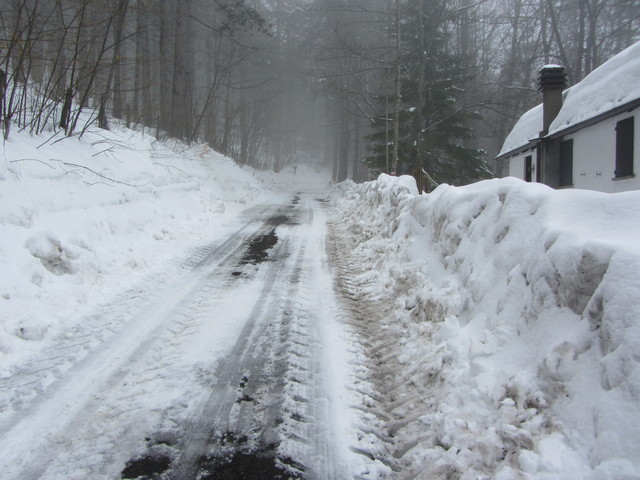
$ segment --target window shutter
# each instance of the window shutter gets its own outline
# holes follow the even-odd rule
[[[634,148],[634,117],[631,117],[621,121],[616,124],[616,154],[615,177],[617,178],[631,176],[634,174],[633,170]]]
[[[532,181],[533,164],[532,160],[532,156],[529,156],[525,157],[525,173],[524,177],[525,181],[530,182]]]
[[[559,186],[569,186],[573,185],[573,139],[560,142],[560,154],[559,171],[560,175],[559,182]]]

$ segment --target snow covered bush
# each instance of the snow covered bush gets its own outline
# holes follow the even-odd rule
[[[72,262],[79,256],[63,247],[59,239],[51,232],[37,232],[30,236],[26,242],[26,247],[33,256],[41,261],[45,268],[56,275],[69,274],[74,272],[75,268]]]
[[[345,222],[344,232],[356,247],[353,254],[374,266],[356,276],[361,296],[389,305],[373,329],[384,330],[387,340],[378,347],[393,349],[381,369],[396,370],[393,384],[380,384],[392,406],[388,429],[394,438],[393,454],[409,478],[518,478],[640,478],[640,274],[640,191],[614,195],[574,190],[555,191],[545,186],[511,179],[489,180],[465,187],[441,186],[429,195],[417,195],[411,177],[392,178],[383,174],[377,181],[359,185],[347,182],[334,187],[334,201]]]

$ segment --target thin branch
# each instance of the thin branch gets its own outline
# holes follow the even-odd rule
[[[52,159],[61,165],[71,167],[82,169],[94,174],[99,177],[114,183],[120,184],[136,188],[146,185],[147,184],[132,184],[114,179],[110,177],[104,175],[88,167],[70,162],[66,162],[59,159]]]
[[[9,161],[9,163],[13,163],[26,162],[30,161],[40,163],[54,170],[55,170],[55,167],[48,163],[38,159],[26,158],[22,159],[18,159]]]

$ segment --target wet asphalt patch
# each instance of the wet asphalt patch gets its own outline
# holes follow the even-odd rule
[[[295,480],[303,478],[304,468],[287,458],[279,458],[275,453],[277,445],[268,445],[251,451],[235,450],[227,456],[213,456],[209,455],[201,457],[198,462],[198,480]],[[226,437],[220,440],[222,445],[230,443],[236,446],[246,443],[246,437],[237,438],[228,432]]]
[[[129,461],[122,472],[121,479],[133,480],[134,479],[149,479],[154,478],[165,472],[170,468],[172,460],[169,456],[161,455],[156,456],[150,455],[145,455],[145,456]]]
[[[294,480],[303,479],[304,467],[287,458],[281,458],[276,453],[278,445],[274,443],[252,442],[245,434],[238,434],[232,431],[227,431],[221,434],[215,435],[212,439],[215,446],[215,453],[211,453],[201,456],[197,461],[197,473],[195,477],[199,480]]]
[[[269,250],[275,246],[278,240],[276,232],[277,227],[284,225],[300,225],[294,218],[295,216],[293,213],[290,215],[279,213],[267,219],[266,224],[273,227],[269,233],[257,236],[248,244],[246,252],[238,264],[243,265],[250,264],[255,265],[263,262],[267,260],[269,254]],[[294,207],[299,201],[299,197],[295,197],[291,207]],[[235,271],[231,274],[234,276],[241,276],[242,272]]]
[[[175,445],[178,441],[176,435],[170,432],[156,432],[153,438],[149,437],[145,439],[147,446],[146,452],[142,455],[136,457],[129,460],[121,473],[121,480],[148,480],[166,478],[164,474],[170,470],[177,452]]]
[[[268,258],[269,250],[275,246],[278,240],[275,229],[275,227],[270,233],[263,235],[259,235],[253,239],[247,248],[246,252],[240,261],[240,265],[252,264],[255,265],[263,262]]]
[[[277,444],[255,444],[245,435],[228,431],[212,437],[216,452],[203,455],[196,461],[196,470],[193,474],[193,478],[186,479],[176,477],[177,452],[172,445],[165,443],[157,443],[147,439],[148,449],[145,454],[129,460],[121,473],[120,480],[238,480],[298,480],[304,478],[305,467],[290,459],[280,457],[276,454]]]

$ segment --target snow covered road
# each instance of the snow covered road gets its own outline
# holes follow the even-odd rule
[[[234,232],[206,247],[191,252],[183,261],[170,266],[114,299],[104,301],[99,308],[36,354],[11,375],[0,379],[0,467],[3,479],[77,479],[160,478],[374,478],[387,468],[374,458],[375,438],[359,429],[359,404],[367,383],[357,366],[359,352],[334,289],[325,247],[326,223],[323,201],[310,194],[298,194],[284,203],[250,208],[235,220]]]

